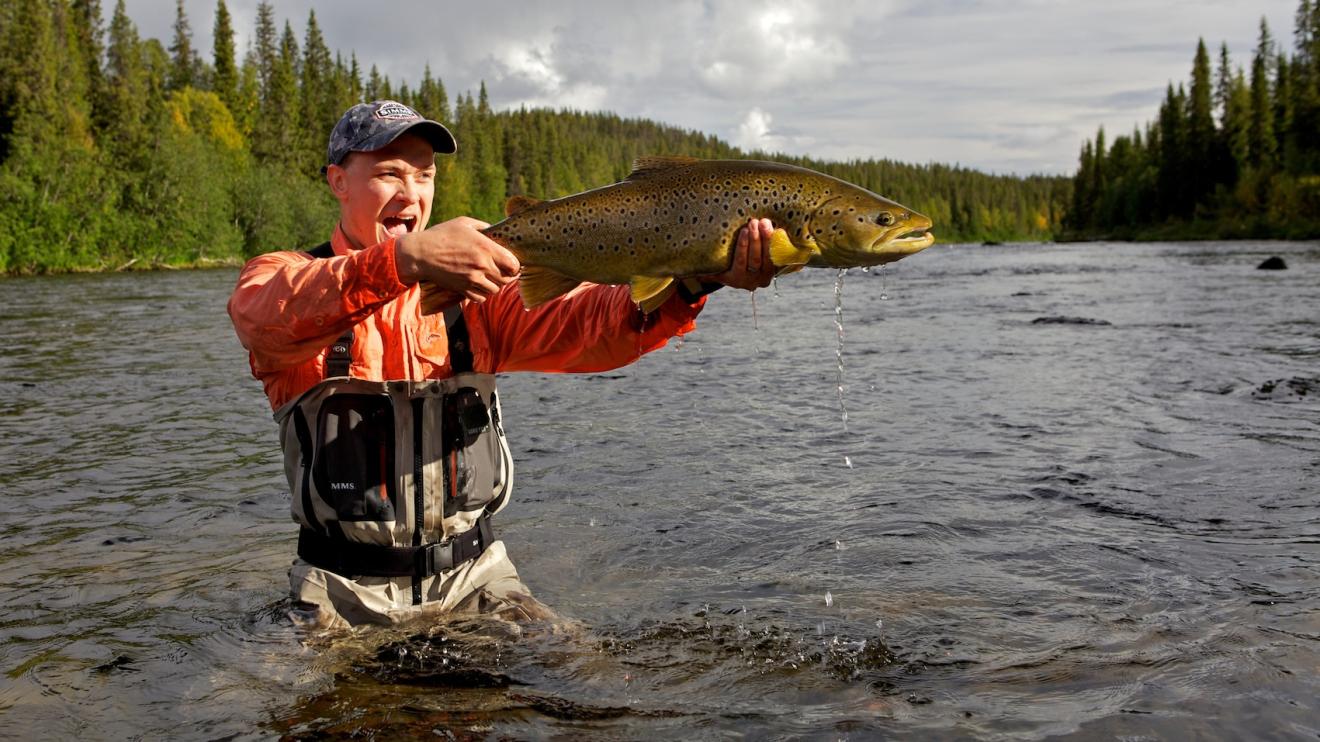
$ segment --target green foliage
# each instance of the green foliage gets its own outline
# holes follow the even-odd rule
[[[5,0],[0,3],[0,273],[31,273],[231,262],[269,250],[303,247],[322,241],[338,217],[338,206],[319,175],[329,131],[344,109],[365,99],[396,98],[451,127],[460,145],[456,156],[439,158],[433,221],[464,214],[497,222],[509,194],[560,197],[625,178],[634,159],[646,155],[775,159],[818,169],[884,194],[932,217],[942,240],[1051,239],[1073,194],[1067,178],[991,176],[963,168],[870,160],[839,163],[739,150],[713,137],[649,121],[601,113],[534,109],[494,112],[485,85],[452,98],[427,66],[416,86],[392,82],[372,65],[365,81],[358,60],[329,50],[311,12],[301,39],[286,20],[280,32],[271,3],[259,3],[251,47],[238,67],[227,0],[216,0],[214,43],[208,63],[198,57],[182,3],[177,3],[171,44],[140,37],[121,0],[117,0],[108,26],[102,21],[100,0]],[[1280,203],[1303,204],[1320,200],[1320,187],[1307,179],[1274,186]],[[1311,114],[1302,106],[1289,114],[1295,119]]]
[[[1102,130],[1082,147],[1071,207],[1065,220],[1066,237],[1170,238],[1263,237],[1308,238],[1320,235],[1320,72],[1320,3],[1302,0],[1298,10],[1294,57],[1278,50],[1262,18],[1258,44],[1251,61],[1249,78],[1241,67],[1233,68],[1226,45],[1221,45],[1212,91],[1209,59],[1202,42],[1197,46],[1189,92],[1170,84],[1156,121],[1145,136],[1120,137],[1107,148]]]

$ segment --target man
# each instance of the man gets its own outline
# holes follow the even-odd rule
[[[512,619],[540,618],[549,613],[523,586],[491,524],[491,516],[508,502],[513,466],[503,431],[494,374],[507,371],[592,372],[617,368],[693,329],[707,292],[724,284],[751,290],[766,286],[775,272],[768,255],[770,222],[758,219],[741,230],[730,270],[684,286],[649,315],[632,304],[628,287],[585,285],[532,311],[524,311],[517,289],[517,257],[478,231],[489,225],[463,216],[426,229],[434,196],[435,154],[457,151],[451,132],[395,101],[378,101],[352,107],[331,131],[324,177],[340,205],[340,220],[329,243],[307,252],[276,252],[255,257],[244,268],[227,307],[256,377],[262,381],[280,427],[294,519],[301,525],[297,557],[290,571],[296,623],[326,628],[367,623],[389,624],[437,613],[489,613]],[[425,280],[444,292],[449,308],[435,316],[421,313],[419,283]]]

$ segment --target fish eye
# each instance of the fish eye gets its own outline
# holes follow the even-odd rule
[[[888,212],[881,212],[877,218],[877,223],[883,226],[891,226],[895,223],[895,219],[892,213]]]

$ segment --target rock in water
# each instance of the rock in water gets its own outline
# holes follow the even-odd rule
[[[1256,266],[1258,270],[1286,270],[1287,268],[1286,262],[1280,256],[1272,256]]]
[[[1036,318],[1032,321],[1032,325],[1053,324],[1082,325],[1109,326],[1113,324],[1106,320],[1080,317],[1058,316],[1045,316]]]

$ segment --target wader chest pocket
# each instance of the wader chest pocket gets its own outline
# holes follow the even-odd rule
[[[312,475],[316,489],[323,499],[335,509],[341,521],[395,521],[394,416],[389,397],[373,395],[338,394],[327,398],[321,405],[317,429],[317,443]]]
[[[446,396],[444,401],[445,409],[444,427],[448,434],[446,438],[446,452],[471,446],[490,425],[490,414],[478,391],[470,387],[464,387]]]

